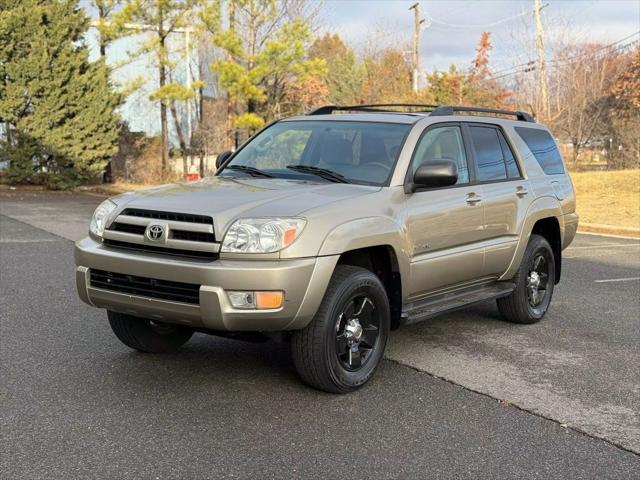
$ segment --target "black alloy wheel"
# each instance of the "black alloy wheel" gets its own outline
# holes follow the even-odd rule
[[[544,316],[548,309],[552,298],[555,282],[555,260],[553,252],[547,240],[541,236],[533,234],[528,243],[519,269],[512,281],[515,285],[513,292],[507,296],[496,300],[502,316],[507,320],[516,323],[529,324],[537,322]]]
[[[383,356],[389,334],[390,316],[389,299],[383,283],[374,273],[364,268],[347,265],[338,265],[335,270],[316,315],[306,327],[293,333],[291,345],[294,364],[302,380],[312,387],[332,393],[345,393],[350,392],[364,385],[373,375]]]
[[[368,295],[356,294],[347,301],[336,322],[336,337],[335,342],[336,354],[343,367],[349,371],[356,371],[365,366],[375,348],[378,337],[380,322],[378,312],[373,301]]]

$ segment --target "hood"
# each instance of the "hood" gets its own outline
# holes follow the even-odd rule
[[[333,183],[314,183],[305,181],[286,179],[238,178],[212,177],[195,182],[167,185],[125,194],[114,198],[120,210],[127,207],[162,211],[208,215],[213,217],[216,236],[220,237],[232,221],[239,217],[296,216],[307,210],[350,198],[377,192],[380,187]]]

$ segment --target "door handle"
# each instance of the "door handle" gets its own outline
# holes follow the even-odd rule
[[[482,200],[482,198],[474,193],[469,193],[467,196],[466,200],[467,204],[471,205],[472,206],[478,203]]]
[[[518,197],[522,198],[528,194],[528,190],[524,187],[523,186],[519,186],[516,188],[516,192],[515,192]]]

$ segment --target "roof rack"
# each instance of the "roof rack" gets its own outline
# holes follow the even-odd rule
[[[485,108],[461,106],[447,106],[443,105],[435,109],[431,112],[430,116],[447,116],[454,115],[458,112],[486,113],[500,115],[516,116],[516,120],[535,123],[534,119],[529,113],[521,111],[514,111],[498,109]]]
[[[390,103],[388,104],[366,104],[346,106],[328,105],[316,108],[308,112],[307,115],[319,115],[330,114],[337,111],[354,111],[377,112],[413,113],[411,112],[399,112],[396,110],[389,110],[390,107],[415,108],[417,113],[426,112],[430,112],[438,108],[438,105],[403,103]]]
[[[528,112],[463,106],[436,105],[426,104],[400,103],[391,103],[387,104],[369,104],[345,106],[329,105],[318,107],[308,112],[307,115],[320,115],[331,114],[338,111],[352,111],[398,113],[430,113],[431,116],[449,116],[454,115],[458,112],[466,112],[488,114],[514,116],[520,121],[536,123],[534,119]],[[407,112],[389,109],[389,108],[413,108],[417,110]]]

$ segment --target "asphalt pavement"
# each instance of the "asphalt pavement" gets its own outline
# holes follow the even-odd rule
[[[371,383],[354,394],[338,396],[317,392],[300,384],[292,367],[287,346],[277,343],[252,344],[197,334],[181,351],[170,355],[144,355],[129,350],[112,335],[103,311],[87,307],[76,298],[71,240],[86,232],[87,218],[101,198],[62,194],[1,194],[0,200],[0,478],[336,478],[640,478],[640,383],[638,346],[640,338],[640,248],[636,240],[580,235],[566,254],[563,277],[548,315],[538,325],[518,326],[501,322],[492,303],[399,330],[393,334],[387,358]]]

